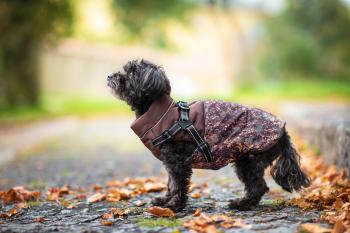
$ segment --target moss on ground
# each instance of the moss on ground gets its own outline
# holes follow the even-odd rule
[[[177,219],[159,218],[146,218],[142,217],[137,220],[137,225],[141,227],[151,228],[162,227],[167,227],[172,228],[181,226],[183,223],[182,221]]]

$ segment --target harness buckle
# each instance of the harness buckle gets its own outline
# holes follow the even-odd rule
[[[177,106],[181,109],[186,110],[190,110],[190,108],[188,104],[187,103],[183,101],[179,101],[178,103],[177,101]]]
[[[185,129],[189,127],[192,123],[189,121],[178,121],[178,125],[183,129]]]

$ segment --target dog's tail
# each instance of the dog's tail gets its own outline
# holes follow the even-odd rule
[[[276,163],[272,166],[271,170],[271,174],[276,183],[280,185],[283,189],[291,193],[293,190],[297,191],[303,187],[308,187],[310,183],[309,177],[301,170],[300,165],[300,157],[293,145],[287,132],[286,131],[284,135],[281,139],[281,155],[277,159]]]

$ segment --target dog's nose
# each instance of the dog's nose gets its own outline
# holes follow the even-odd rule
[[[108,75],[107,78],[108,82],[109,81],[112,79],[112,75]]]

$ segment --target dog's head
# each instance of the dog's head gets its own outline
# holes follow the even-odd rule
[[[130,61],[124,66],[122,71],[114,73],[108,76],[107,80],[107,84],[111,91],[113,95],[120,99],[124,101],[131,106],[133,111],[143,112],[149,107],[151,103],[165,94],[170,94],[171,89],[169,81],[161,67],[154,64],[148,61],[142,59],[141,61],[135,60]]]

